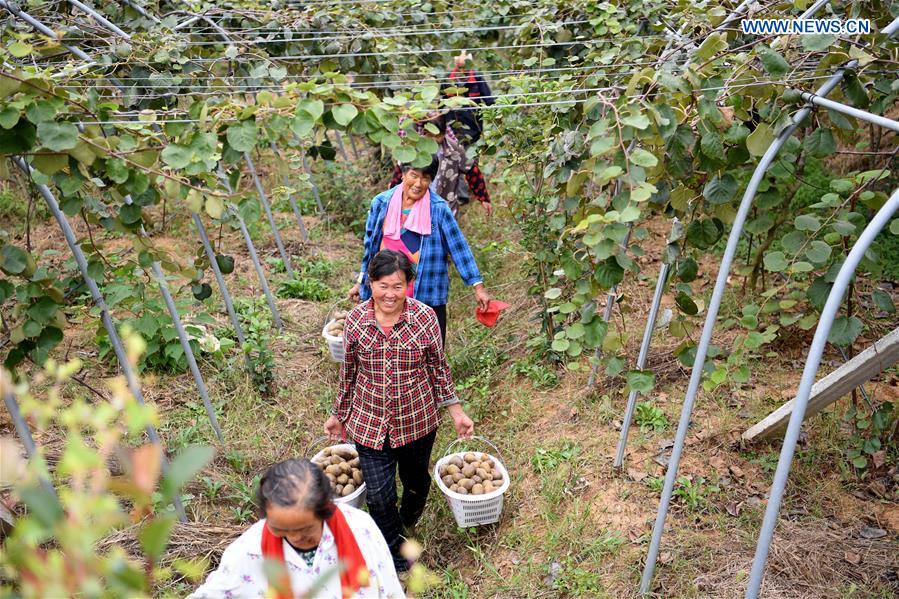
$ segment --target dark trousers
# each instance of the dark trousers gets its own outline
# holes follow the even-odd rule
[[[429,465],[431,452],[436,436],[436,430],[427,435],[400,447],[390,447],[389,438],[382,449],[373,449],[357,444],[361,467],[367,489],[367,502],[370,514],[384,536],[393,555],[396,567],[400,570],[408,570],[408,564],[400,554],[403,529],[413,527],[423,513],[430,487]],[[401,504],[397,509],[397,489],[396,480],[397,468],[404,489]]]
[[[447,308],[445,303],[444,305],[431,306],[437,317],[440,329],[442,342],[445,349],[447,321]]]

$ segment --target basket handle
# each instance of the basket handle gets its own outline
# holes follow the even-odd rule
[[[335,310],[338,306],[347,302],[348,300],[345,298],[340,298],[332,304],[328,310],[326,314],[325,321],[323,326],[327,325],[330,321]]]
[[[309,443],[303,456],[310,460],[312,455],[314,455],[312,450],[318,446],[324,441],[331,441],[327,435],[321,435]]]
[[[495,444],[485,437],[476,435],[468,439],[462,439],[458,438],[454,440],[449,444],[444,452],[443,457],[445,457],[450,454],[453,447],[465,441],[476,440],[480,441],[490,446],[495,451],[498,458],[505,464],[505,460],[500,450]]]

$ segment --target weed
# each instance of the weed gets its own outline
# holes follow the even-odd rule
[[[702,477],[690,478],[685,476],[677,478],[677,484],[673,492],[673,497],[678,500],[690,511],[698,511],[706,507],[708,503],[708,495],[720,492],[720,489],[717,485],[707,484],[707,481]]]
[[[322,282],[316,279],[303,276],[300,277],[283,281],[279,286],[277,292],[278,296],[282,298],[293,299],[301,299],[313,301],[322,301],[332,297],[332,292],[329,286]]]
[[[225,456],[226,461],[233,470],[238,473],[244,474],[249,471],[243,454],[237,450],[231,449]]]
[[[557,470],[562,463],[569,461],[579,453],[579,448],[575,442],[569,439],[564,439],[560,447],[553,449],[538,448],[536,454],[532,459],[532,465],[542,474]]]
[[[661,494],[664,486],[664,478],[660,477],[648,477],[645,481],[646,486],[654,493]]]
[[[266,257],[266,262],[269,266],[272,273],[282,274],[286,272],[286,270],[283,259],[279,257]]]
[[[205,476],[201,479],[203,484],[206,497],[211,501],[215,501],[219,497],[224,486],[224,482],[212,479],[209,477]]]
[[[271,391],[271,385],[274,380],[274,370],[276,366],[274,355],[270,348],[270,338],[269,333],[272,325],[271,314],[264,299],[258,298],[238,298],[235,302],[235,309],[244,324],[245,341],[242,347],[243,352],[248,356],[252,368],[251,373],[254,385],[261,394],[266,395]]]
[[[847,469],[851,466],[857,478],[864,478],[869,471],[881,469],[889,462],[891,457],[895,459],[897,455],[896,445],[890,441],[897,417],[893,402],[885,402],[871,414],[867,411],[851,404],[844,417],[844,421],[850,428],[852,432],[849,442],[849,447],[845,453],[845,460]]]
[[[527,377],[537,388],[548,389],[557,386],[559,382],[558,376],[553,369],[543,364],[535,363],[525,360],[517,360],[513,366],[513,372],[517,375]]]
[[[753,452],[747,452],[745,455],[750,463],[758,466],[765,472],[772,475],[776,469],[778,461],[778,455],[774,453],[766,453],[760,454]]]
[[[661,432],[667,429],[670,424],[662,410],[647,402],[636,403],[634,421],[644,433],[650,431]]]
[[[255,520],[256,516],[253,509],[243,506],[232,506],[231,510],[237,523],[243,524]]]

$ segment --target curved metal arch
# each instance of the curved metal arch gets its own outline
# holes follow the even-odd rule
[[[812,389],[831,328],[850,282],[862,258],[877,236],[893,215],[899,212],[899,188],[876,214],[857,240],[840,269],[821,314],[805,365],[781,451],[761,529],[746,593],[747,599],[755,599],[759,596],[767,558],[798,439]]]
[[[664,484],[640,586],[640,592],[644,594],[649,592],[660,547],[661,540],[683,450],[696,396],[700,383],[704,364],[736,251],[748,213],[760,184],[767,170],[783,146],[813,109],[811,104],[796,112],[790,125],[776,137],[760,160],[750,180],[735,217],[710,301],[683,405],[670,460],[666,472]],[[858,60],[852,60],[842,67],[815,92],[814,96],[826,96],[839,84],[847,70],[857,66]],[[899,29],[899,17],[883,31],[888,36],[893,36]],[[814,6],[823,6],[825,2],[819,2]],[[807,17],[810,10],[802,16]]]

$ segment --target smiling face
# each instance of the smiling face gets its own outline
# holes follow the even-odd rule
[[[393,316],[399,313],[404,307],[408,282],[405,275],[401,270],[385,276],[371,283],[372,297],[376,309],[386,316]]]
[[[296,506],[285,507],[270,504],[266,510],[267,525],[273,535],[280,538],[286,538],[293,547],[302,550],[311,550],[318,546],[322,536],[323,524],[312,511]]]
[[[409,169],[403,174],[404,196],[417,203],[427,192],[432,179],[430,175],[424,173],[418,169]]]

